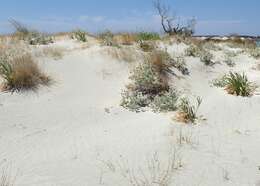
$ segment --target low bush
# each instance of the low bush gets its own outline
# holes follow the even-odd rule
[[[130,78],[133,82],[133,86],[135,90],[143,93],[144,94],[150,94],[155,95],[163,91],[165,91],[169,89],[169,87],[168,82],[166,77],[162,76],[160,71],[163,67],[158,65],[164,65],[162,64],[153,64],[148,60],[141,64],[133,71],[131,76],[130,77]]]
[[[230,67],[234,67],[235,65],[234,61],[232,60],[233,59],[228,56],[225,56],[224,63]]]
[[[103,45],[108,46],[117,46],[116,42],[114,40],[114,35],[111,31],[107,30],[108,31],[103,32],[99,34],[98,33],[98,38],[101,40]]]
[[[197,103],[196,105],[192,105],[188,98],[184,98],[180,99],[179,110],[177,118],[178,121],[188,123],[195,123],[198,118],[197,113],[200,106],[202,102],[202,99],[199,97],[197,97]]]
[[[155,45],[154,47],[153,43],[149,42],[140,41],[139,45],[141,49],[145,52],[150,52],[154,50],[155,50]]]
[[[149,97],[147,97],[149,96],[137,91],[125,91],[120,95],[122,95],[121,106],[132,111],[138,112],[142,110],[142,108],[146,107],[150,104],[151,100]]]
[[[260,58],[260,49],[258,48],[253,49],[249,50],[249,52],[250,56],[251,56],[256,59]]]
[[[81,30],[77,30],[75,31],[74,31],[72,35],[72,39],[76,39],[77,41],[86,42],[87,42],[87,33],[85,31]]]
[[[201,48],[200,48],[195,45],[193,45],[189,46],[185,51],[185,53],[187,56],[198,57],[199,57],[201,52]]]
[[[251,95],[253,91],[253,87],[251,81],[250,83],[247,77],[244,73],[242,74],[230,72],[228,75],[225,75],[221,78],[219,80],[215,80],[215,82],[213,82],[214,85],[218,87],[224,87],[225,89],[228,93],[233,95],[246,97]]]
[[[164,93],[160,95],[155,96],[154,100],[153,101],[152,106],[154,110],[155,111],[162,112],[175,111],[177,108],[178,94],[175,90],[171,89],[169,91]]]
[[[212,65],[213,63],[212,58],[213,60],[213,55],[209,52],[205,50],[206,51],[201,51],[200,55],[200,59],[202,63],[203,62],[205,65]]]
[[[1,59],[0,64],[0,74],[3,78],[5,80],[4,85],[5,89],[13,92],[15,91],[32,90],[36,90],[39,86],[40,85],[48,85],[51,81],[50,77],[45,75],[40,69],[36,62],[33,59],[29,54],[23,56],[14,58],[11,62],[5,59]]]

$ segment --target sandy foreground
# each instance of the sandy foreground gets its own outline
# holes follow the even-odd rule
[[[37,58],[45,71],[55,79],[54,85],[40,89],[37,93],[0,93],[0,166],[14,181],[17,186],[128,186],[167,186],[156,183],[134,185],[132,180],[161,180],[166,177],[170,179],[169,186],[260,186],[260,114],[260,97],[257,89],[253,97],[245,98],[228,95],[223,89],[212,86],[211,81],[230,71],[245,72],[250,80],[260,86],[260,71],[256,69],[260,61],[252,58],[245,54],[241,54],[235,57],[236,66],[231,68],[224,64],[217,64],[212,67],[206,67],[198,58],[186,57],[186,62],[190,71],[190,76],[172,77],[172,85],[178,90],[191,97],[200,95],[204,100],[198,112],[207,120],[200,120],[197,125],[185,125],[174,120],[175,113],[154,113],[150,111],[135,113],[120,107],[121,93],[128,81],[129,73],[135,62],[131,63],[111,57],[104,52],[109,48],[93,44],[83,47],[79,43],[69,40],[56,42],[53,46],[63,47],[69,50],[60,60],[42,57]],[[162,44],[161,47],[166,48],[171,55],[182,53],[187,46],[183,44]],[[167,174],[168,167],[173,161],[177,171]],[[221,58],[221,52],[213,52],[216,59]]]

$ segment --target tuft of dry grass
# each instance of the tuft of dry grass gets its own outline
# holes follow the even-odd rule
[[[128,45],[133,45],[137,40],[137,38],[136,34],[130,33],[122,33],[114,35],[114,39],[117,44]]]
[[[42,55],[45,57],[50,57],[56,60],[58,60],[62,58],[64,54],[65,50],[64,48],[58,47],[44,47],[40,53],[39,55],[41,56]]]
[[[3,59],[2,59],[0,63],[0,74],[3,78],[5,82],[4,83],[4,89],[13,92],[18,91],[33,90],[37,90],[37,88],[41,85],[49,85],[51,82],[51,78],[43,73],[38,65],[34,60],[31,55],[27,54],[22,56],[14,58],[14,59],[10,61]]]

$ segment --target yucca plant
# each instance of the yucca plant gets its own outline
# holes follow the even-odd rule
[[[180,101],[178,117],[178,120],[187,123],[195,123],[195,122],[198,118],[197,113],[200,106],[202,102],[202,98],[198,97],[197,96],[197,100],[196,98],[197,103],[196,105],[192,105],[192,103],[185,97],[186,98],[181,98]]]
[[[77,30],[73,33],[72,38],[82,42],[87,42],[87,38],[86,35],[87,35],[85,31],[79,30]]]
[[[251,81],[250,83],[247,77],[244,73],[242,74],[230,72],[228,76],[227,75],[225,79],[226,83],[226,88],[225,88],[229,94],[233,94],[239,96],[250,96],[252,92],[253,91]]]

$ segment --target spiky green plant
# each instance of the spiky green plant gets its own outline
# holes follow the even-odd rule
[[[250,83],[245,73],[242,74],[230,72],[228,76],[227,75],[225,79],[226,83],[225,89],[227,90],[229,94],[233,94],[239,96],[244,96],[242,97],[249,96],[250,96],[253,90],[252,85],[251,81]]]
[[[192,122],[190,123],[195,123],[195,122],[198,118],[197,113],[200,106],[202,102],[202,98],[198,97],[197,96],[197,100],[196,98],[197,103],[196,105],[192,105],[192,104],[189,100],[189,99],[185,97],[186,98],[181,98],[179,108],[179,112],[178,117],[179,120],[184,122],[187,123]]]
[[[86,38],[87,34],[85,31],[80,30],[76,30],[76,32],[75,30],[72,36],[72,38],[82,42],[87,42],[87,36]]]

